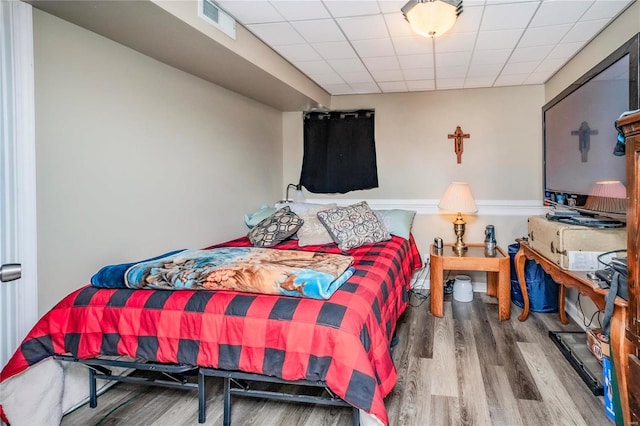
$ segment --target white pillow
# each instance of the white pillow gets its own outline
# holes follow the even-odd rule
[[[337,204],[334,203],[330,204],[322,205],[307,209],[302,212],[297,213],[304,222],[301,228],[297,232],[298,242],[298,246],[319,245],[333,243],[334,241],[324,225],[320,221],[317,216],[318,212],[330,209],[336,208]]]

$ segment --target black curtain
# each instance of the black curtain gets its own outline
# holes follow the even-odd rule
[[[300,183],[309,191],[313,193],[344,193],[355,190],[369,189],[378,187],[374,131],[374,110],[359,110],[354,111],[310,112],[304,114],[304,153]]]

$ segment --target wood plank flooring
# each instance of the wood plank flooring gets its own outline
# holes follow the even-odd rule
[[[595,397],[548,337],[548,330],[580,330],[576,324],[564,326],[559,322],[557,314],[531,314],[525,323],[517,321],[520,308],[513,305],[510,321],[499,322],[496,299],[476,292],[471,303],[460,303],[445,297],[445,317],[436,319],[429,312],[429,303],[412,296],[412,304],[398,322],[399,344],[392,350],[399,376],[396,386],[385,400],[391,425],[596,425],[612,425],[604,413],[602,397]],[[122,383],[116,385],[98,399],[98,408],[83,406],[63,418],[62,425],[197,425],[197,393],[190,391],[146,387]],[[232,425],[350,425],[352,420],[350,409],[233,397]],[[207,425],[222,425],[222,379],[207,377]]]

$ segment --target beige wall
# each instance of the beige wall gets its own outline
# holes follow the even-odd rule
[[[499,244],[506,248],[516,238],[526,234],[526,218],[529,213],[515,214],[509,209],[515,202],[526,201],[542,204],[542,169],[541,106],[544,100],[543,85],[532,86],[373,95],[341,96],[332,98],[332,109],[374,108],[376,112],[376,145],[379,181],[379,188],[366,191],[356,191],[336,198],[379,200],[384,199],[402,200],[407,203],[423,200],[436,200],[440,198],[451,181],[460,180],[469,182],[478,204],[504,202],[504,209],[488,214],[481,204],[478,215],[468,218],[467,241],[484,241],[483,231],[486,224],[495,224]],[[285,182],[298,182],[303,152],[302,115],[298,112],[284,114],[283,125],[283,178]],[[452,216],[439,214],[437,210],[417,215],[414,225],[414,234],[422,252],[426,253],[430,242],[438,235],[447,240],[453,240]],[[446,137],[459,125],[472,136],[464,142],[464,151],[461,164],[457,164],[452,141]],[[320,198],[324,196],[306,193],[307,197]]]
[[[153,256],[175,248],[196,248],[239,236],[246,232],[242,219],[244,213],[281,196],[282,133],[280,112],[172,68],[106,39],[40,11],[34,9],[38,238],[39,310],[42,314],[66,294],[88,282],[92,274],[105,264],[125,262]]]
[[[551,100],[594,66],[604,59],[616,49],[640,31],[640,2],[635,2],[622,14],[563,67],[549,80],[545,83],[545,103]]]

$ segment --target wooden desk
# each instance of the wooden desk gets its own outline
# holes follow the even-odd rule
[[[443,280],[444,270],[475,271],[487,271],[487,295],[498,297],[499,313],[499,320],[505,320],[510,318],[510,272],[509,257],[502,248],[497,247],[495,257],[486,257],[484,251],[484,244],[467,244],[468,250],[460,256],[453,252],[451,244],[445,244],[441,254],[437,253],[432,243],[430,250],[430,281],[431,313],[435,316],[442,317],[444,306],[444,285]]]
[[[585,272],[575,272],[562,269],[529,246],[528,242],[518,239],[521,246],[514,259],[515,267],[524,302],[524,308],[518,319],[523,322],[529,314],[529,299],[525,281],[524,268],[526,259],[532,259],[542,267],[553,279],[556,283],[561,284],[559,290],[559,314],[561,322],[566,325],[568,321],[565,310],[565,287],[575,288],[579,290],[581,294],[590,298],[600,311],[604,311],[607,291],[599,287],[595,281],[588,279]],[[628,355],[632,351],[630,343],[625,337],[625,328],[627,320],[627,313],[628,303],[618,296],[615,301],[615,305],[610,327],[610,345],[613,355],[617,376],[623,412],[624,419],[629,419],[628,389],[627,385]]]

